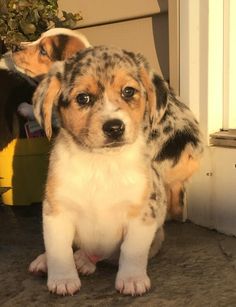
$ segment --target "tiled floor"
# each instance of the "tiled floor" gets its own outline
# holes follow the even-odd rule
[[[81,277],[82,287],[80,292],[72,297],[60,297],[48,293],[46,286],[46,277],[35,277],[28,274],[27,269],[28,265],[33,258],[43,250],[41,230],[40,206],[33,206],[25,208],[11,208],[0,205],[0,306],[82,306],[156,306],[160,307],[165,306],[181,307],[196,306],[212,307],[223,306],[232,307],[236,306],[236,238],[228,237],[213,231],[202,228],[189,223],[184,224],[171,222],[166,225],[166,239],[160,254],[149,263],[148,271],[152,281],[152,288],[149,293],[141,297],[126,297],[115,292],[114,284],[117,268],[107,264],[99,264],[96,272],[92,276]]]

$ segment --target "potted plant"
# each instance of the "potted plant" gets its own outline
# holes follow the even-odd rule
[[[58,4],[58,0],[0,0],[0,55],[4,53],[7,50],[11,50],[22,41],[34,41],[44,32],[50,28],[57,27],[75,28],[77,24],[82,18],[80,13],[73,14],[73,13],[62,11],[61,15],[59,15]]]

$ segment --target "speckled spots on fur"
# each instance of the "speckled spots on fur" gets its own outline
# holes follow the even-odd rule
[[[157,110],[159,110],[166,107],[168,94],[168,89],[163,79],[159,76],[155,74],[152,81],[155,86],[156,90],[157,101],[156,108],[157,106]]]
[[[149,140],[154,140],[158,138],[159,136],[160,138],[160,133],[161,135],[160,130],[156,129],[155,129],[151,131],[149,135]]]
[[[155,207],[154,209],[153,205],[149,205],[144,214],[142,220],[147,223],[149,223],[153,221],[154,219],[155,221],[156,216],[156,212],[157,214]]]
[[[152,195],[158,196],[156,192],[161,184],[158,180],[165,174],[167,164],[168,170],[178,163],[180,157],[186,146],[191,145],[196,159],[203,148],[198,123],[187,106],[177,100],[167,83],[159,76],[153,73],[144,57],[139,54],[111,47],[101,46],[92,48],[88,48],[79,52],[73,57],[65,62],[64,72],[62,77],[58,73],[58,79],[62,80],[63,86],[63,96],[60,96],[58,103],[59,107],[66,107],[68,103],[67,97],[76,97],[76,90],[87,91],[97,99],[91,108],[85,109],[79,121],[75,120],[76,125],[80,125],[81,120],[86,117],[87,111],[96,114],[100,113],[103,107],[102,103],[104,99],[103,93],[105,88],[108,88],[110,94],[109,98],[111,103],[120,111],[128,107],[133,110],[133,104],[124,104],[120,99],[120,86],[124,86],[121,81],[117,81],[117,77],[121,80],[128,80],[133,79],[138,84],[140,96],[146,104],[144,113],[140,117],[142,122],[140,125],[140,131],[143,135],[146,143],[144,156],[152,161],[153,175],[153,188]],[[154,115],[150,113],[149,98],[156,105],[156,115],[154,108]],[[154,216],[155,206],[149,206],[149,217]],[[98,128],[93,130],[93,135],[97,135],[97,131],[101,130],[99,124],[100,118],[97,122]],[[146,70],[145,75],[147,81],[146,84],[142,72],[145,67]],[[88,85],[84,87],[80,87],[81,81]],[[164,200],[161,196],[160,203]],[[152,199],[150,201],[160,202]],[[78,109],[77,105],[74,110]],[[158,111],[162,108],[162,112]]]
[[[173,132],[173,128],[174,129],[172,125],[167,125],[169,126],[164,127],[163,131],[165,134],[169,134],[172,130]]]
[[[150,197],[151,200],[157,200],[157,194],[153,192]]]
[[[164,143],[162,148],[157,157],[156,160],[160,162],[166,159],[172,159],[174,163],[173,166],[177,163],[179,159],[182,152],[186,146],[186,145],[190,143],[194,146],[197,146],[199,140],[196,135],[190,132],[192,131],[184,130],[182,131],[178,130],[175,134]]]

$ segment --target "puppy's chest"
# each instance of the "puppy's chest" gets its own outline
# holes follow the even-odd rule
[[[80,157],[72,158],[62,165],[60,172],[63,176],[60,181],[62,186],[59,187],[61,196],[64,201],[70,200],[72,205],[81,210],[90,211],[113,210],[117,205],[122,211],[122,207],[126,207],[129,205],[140,205],[146,188],[147,188],[147,177],[145,172],[145,168],[142,167],[142,161],[131,161],[121,157],[104,157],[88,155],[87,157]]]
[[[141,155],[138,157],[138,152],[135,151],[126,156],[127,154],[106,156],[98,155],[92,155],[80,153],[74,156],[64,154],[62,159],[54,167],[54,171],[58,179],[55,189],[55,194],[60,201],[60,206],[71,215],[72,219],[77,231],[75,238],[75,242],[90,255],[98,255],[102,258],[108,258],[119,246],[129,218],[129,212],[135,207],[141,209],[145,204],[144,197],[147,193],[148,182],[147,169]]]

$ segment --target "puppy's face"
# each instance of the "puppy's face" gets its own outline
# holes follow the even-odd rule
[[[16,65],[18,69],[29,76],[34,77],[45,74],[48,72],[54,62],[57,61],[63,60],[70,57],[80,50],[90,46],[89,43],[85,37],[71,30],[65,29],[56,28],[48,31],[43,34],[37,41],[30,43],[21,43],[19,51],[14,52],[12,56],[14,64]]]
[[[51,96],[55,93],[53,100],[57,107],[61,122],[62,127],[70,134],[77,143],[89,149],[100,148],[111,148],[128,144],[133,143],[142,132],[144,121],[144,116],[147,112],[151,113],[156,111],[156,98],[155,91],[146,62],[138,55],[114,48],[100,47],[81,51],[72,58],[65,62],[64,66],[55,71],[42,82],[37,90],[34,98],[35,104],[35,115],[43,125],[50,136],[50,124],[48,121],[51,115],[49,108],[52,107]]]
[[[71,85],[67,84],[62,92],[61,99],[58,106],[63,127],[70,132],[77,141],[83,145],[90,148],[119,146],[127,143],[131,143],[136,139],[140,129],[144,115],[146,100],[144,87],[138,77],[137,67],[131,64],[126,59],[120,60],[115,54],[111,54],[108,61],[103,59],[105,53],[96,52],[95,57],[88,53],[79,63],[81,73],[77,73],[73,81],[73,85],[66,95],[66,88]],[[87,63],[91,60],[91,64],[87,67]]]

